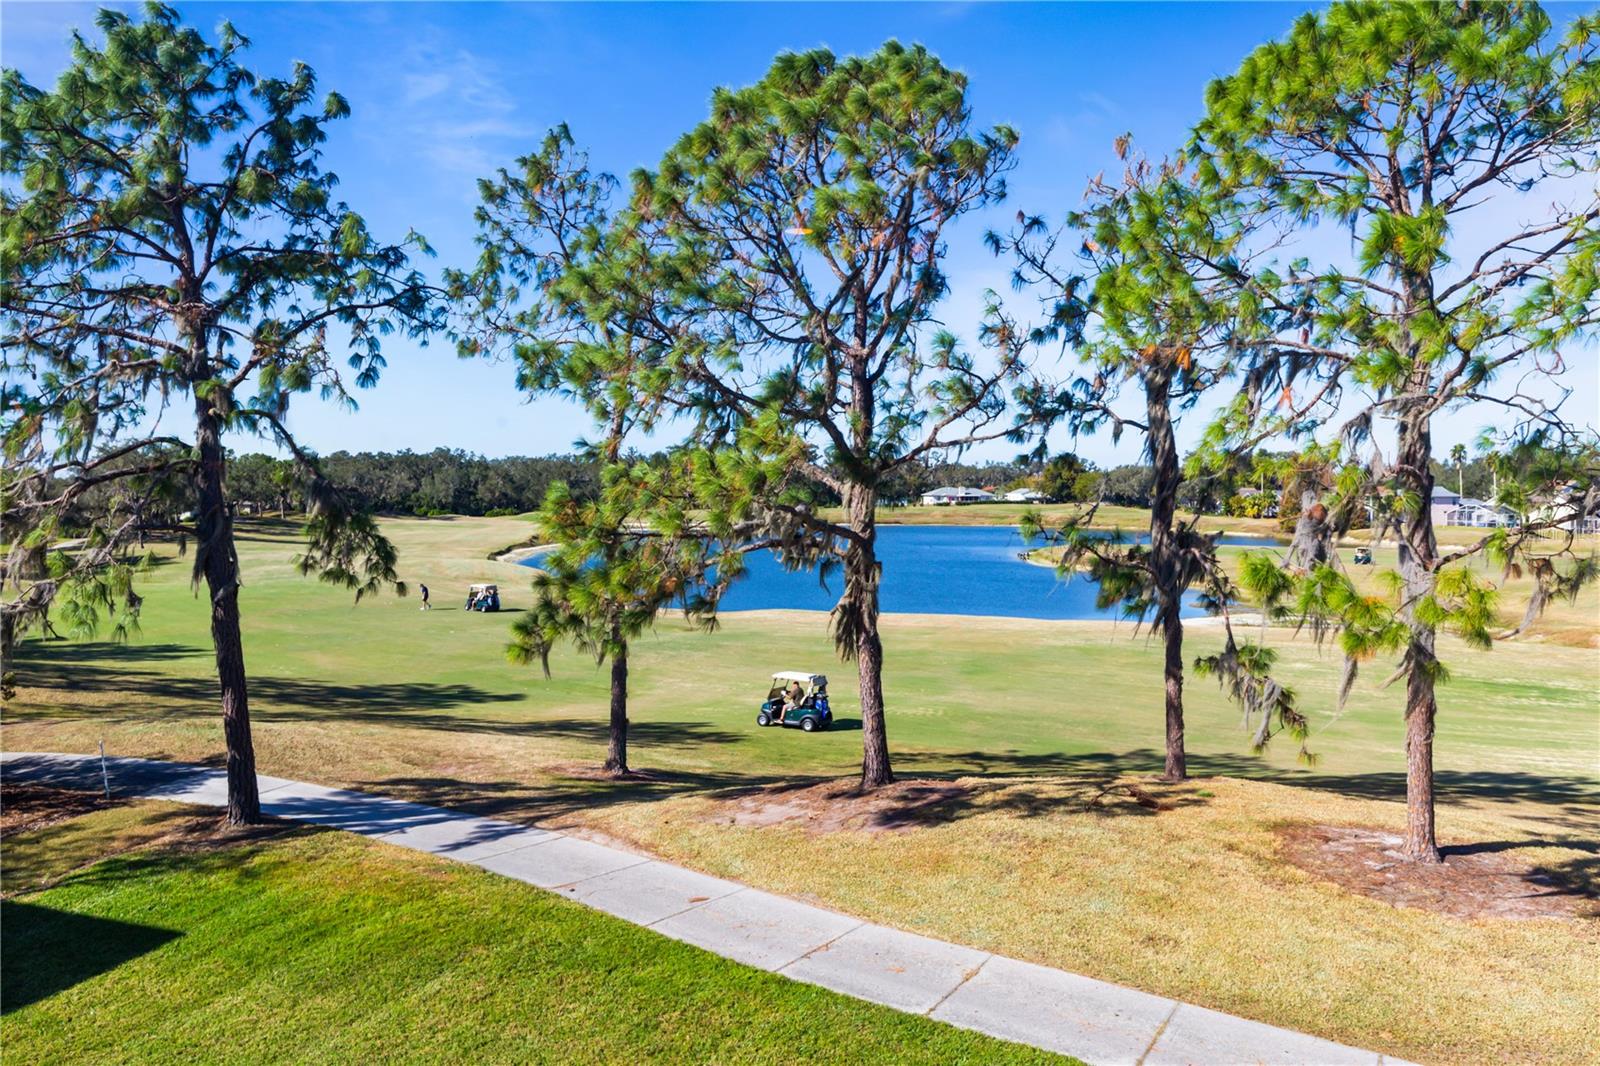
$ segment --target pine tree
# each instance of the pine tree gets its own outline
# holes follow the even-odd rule
[[[963,215],[1001,200],[1017,136],[1007,127],[977,128],[970,115],[966,79],[922,48],[889,43],[870,56],[841,58],[825,50],[782,54],[760,83],[714,93],[710,118],[680,139],[655,170],[634,175],[632,210],[669,244],[650,256],[649,275],[672,313],[666,397],[694,419],[698,443],[745,451],[751,462],[718,467],[735,477],[724,496],[737,507],[759,500],[769,536],[790,546],[779,555],[788,565],[836,565],[843,573],[843,592],[831,615],[838,653],[857,663],[863,730],[862,787],[871,789],[893,781],[885,718],[875,511],[885,482],[910,465],[1011,433],[1006,393],[1026,379],[1025,341],[996,320],[985,336],[987,359],[977,359],[948,334],[933,328],[934,310],[949,288],[942,268],[947,227]],[[833,521],[802,499],[775,490],[795,483],[771,464],[779,455],[799,456],[792,474],[820,485],[844,502],[844,519]]]
[[[1127,165],[1119,182],[1096,177],[1087,191],[1086,206],[1069,214],[1064,227],[1052,233],[1041,216],[1020,216],[1018,228],[1006,237],[990,234],[991,249],[1014,256],[1017,287],[1044,291],[1048,320],[1033,332],[1036,342],[1070,341],[1086,369],[1065,388],[1028,397],[1043,425],[1064,419],[1076,435],[1108,426],[1115,441],[1129,428],[1142,435],[1152,471],[1148,546],[1091,530],[1097,504],[1048,531],[1037,514],[1024,515],[1025,536],[1047,535],[1061,544],[1060,569],[1067,575],[1086,568],[1102,609],[1116,605],[1141,622],[1152,617],[1164,644],[1165,779],[1177,782],[1187,776],[1183,696],[1184,595],[1194,587],[1203,589],[1203,601],[1225,617],[1229,654],[1215,666],[1265,662],[1261,648],[1237,649],[1227,609],[1236,592],[1215,556],[1216,535],[1199,531],[1197,516],[1185,522],[1177,514],[1179,492],[1185,481],[1174,424],[1206,394],[1232,378],[1242,353],[1266,338],[1246,248],[1257,235],[1255,218],[1190,182],[1184,161],[1155,164],[1131,153],[1125,136],[1115,146]],[[1261,712],[1258,748],[1276,726],[1304,737],[1305,721],[1294,709],[1292,693],[1283,690],[1267,705],[1246,707]],[[1118,400],[1129,385],[1139,394],[1141,415],[1125,414]],[[1057,255],[1077,244],[1076,258]],[[1251,674],[1251,684],[1270,680]]]
[[[7,380],[20,383],[6,399],[26,413],[7,432],[8,455],[33,456],[35,480],[94,478],[113,455],[121,465],[184,475],[196,515],[194,581],[206,584],[226,740],[230,822],[257,822],[259,811],[240,625],[240,578],[228,491],[224,434],[241,430],[267,435],[293,456],[312,500],[301,570],[363,593],[394,582],[394,552],[369,519],[344,508],[283,421],[292,397],[305,391],[348,402],[340,368],[343,350],[359,386],[374,384],[383,365],[379,337],[396,330],[419,336],[438,324],[432,292],[409,266],[406,246],[374,241],[360,217],[332,196],[337,178],[319,165],[327,127],[349,111],[337,93],[318,98],[314,72],[298,63],[286,78],[257,77],[240,62],[248,41],[225,22],[211,44],[169,7],[151,4],[140,21],[110,10],[97,15],[103,46],[75,37],[72,61],[51,92],[34,88],[14,69],[0,75],[4,176],[4,338]],[[194,433],[180,438],[169,406],[186,397]]]
[[[1587,435],[1515,383],[1527,369],[1560,370],[1563,346],[1591,331],[1599,316],[1600,202],[1594,186],[1600,167],[1600,64],[1595,63],[1598,20],[1580,16],[1558,41],[1544,12],[1534,4],[1347,2],[1298,18],[1287,38],[1257,48],[1234,74],[1212,83],[1194,147],[1206,175],[1229,193],[1261,201],[1287,222],[1308,228],[1323,221],[1345,226],[1357,245],[1354,265],[1290,263],[1273,306],[1282,332],[1251,369],[1240,397],[1220,422],[1226,436],[1290,425],[1274,402],[1295,409],[1303,429],[1306,393],[1326,401],[1318,417],[1329,419],[1357,386],[1372,398],[1341,427],[1349,451],[1369,444],[1378,421],[1392,422],[1396,445],[1391,457],[1375,447],[1363,473],[1345,473],[1341,494],[1385,492],[1397,502],[1400,570],[1394,609],[1403,634],[1408,814],[1405,854],[1416,861],[1439,862],[1434,822],[1433,748],[1441,667],[1436,650],[1437,631],[1446,627],[1481,645],[1488,641],[1492,594],[1461,563],[1480,551],[1500,555],[1510,566],[1533,547],[1536,522],[1512,536],[1501,532],[1461,551],[1440,552],[1431,518],[1433,417],[1444,409],[1481,401],[1517,421],[1508,436],[1531,458],[1526,469],[1567,477]],[[1312,567],[1300,592],[1321,622],[1339,627],[1351,662],[1394,645],[1395,628],[1326,567]],[[1535,189],[1556,201],[1533,212],[1495,210],[1495,201]]]
[[[476,212],[481,254],[472,271],[448,271],[446,280],[461,317],[457,345],[466,357],[510,358],[524,392],[562,395],[579,402],[601,430],[599,440],[581,445],[580,456],[600,468],[600,491],[581,499],[565,481],[553,483],[535,519],[541,539],[556,546],[540,561],[533,609],[516,620],[507,653],[515,663],[540,662],[547,675],[553,648],[567,642],[611,667],[606,773],[627,776],[629,650],[631,642],[654,625],[662,609],[678,601],[702,624],[714,625],[716,600],[738,568],[724,560],[716,579],[706,579],[724,543],[698,518],[689,478],[695,459],[685,452],[654,466],[626,458],[630,437],[653,430],[663,412],[661,363],[672,334],[663,331],[657,290],[634,284],[639,272],[628,265],[651,248],[649,230],[633,215],[612,219],[609,202],[615,179],[592,170],[565,126],[552,129],[536,151],[479,183],[482,203]]]

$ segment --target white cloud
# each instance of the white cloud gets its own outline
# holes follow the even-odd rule
[[[416,73],[406,75],[404,79],[406,103],[413,104],[436,96],[450,89],[450,80],[447,74],[439,73]]]
[[[518,101],[507,87],[507,79],[494,62],[465,47],[414,42],[393,62],[385,65],[385,71],[399,71],[398,83],[388,96],[395,104],[382,115],[380,138],[386,148],[402,144],[408,156],[450,176],[476,178],[486,175],[526,150],[540,131],[517,117]],[[470,194],[471,185],[464,183],[463,188]]]
[[[1125,131],[1119,124],[1126,113],[1115,101],[1096,91],[1089,91],[1076,94],[1076,109],[1070,112],[1053,116],[1044,124],[1042,135],[1046,143],[1056,147],[1076,147],[1088,146],[1108,149],[1112,138]]]

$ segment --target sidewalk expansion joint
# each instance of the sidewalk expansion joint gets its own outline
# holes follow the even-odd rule
[[[571,881],[552,886],[548,890],[555,891],[566,890],[598,878],[610,876],[623,871],[641,866],[653,861],[649,857],[644,857],[633,863]],[[527,845],[533,847],[543,842]]]
[[[773,970],[774,973],[780,973],[788,967],[830,947],[840,939],[862,928],[869,923],[859,920],[855,925],[824,942],[810,949]]]
[[[1158,1026],[1149,1043],[1135,1062],[1135,1066],[1143,1066],[1144,1061],[1151,1053],[1163,1034],[1166,1028],[1182,1005],[1181,1001],[1175,1001],[1171,1010]]]
[[[643,928],[652,928],[661,923],[689,912],[707,906],[711,903],[729,899],[743,892],[748,891],[750,886],[740,885],[734,891],[692,903],[681,910],[642,925]]]
[[[987,953],[981,962],[963,975],[960,981],[923,1013],[929,1017],[952,996],[970,981],[995,957],[993,953]]]

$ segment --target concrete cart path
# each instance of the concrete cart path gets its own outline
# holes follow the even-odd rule
[[[876,1003],[1099,1064],[1292,1064],[1296,1066],[1370,1066],[1398,1060],[1124,987],[878,925],[633,853],[557,832],[377,796],[261,775],[259,786],[264,814],[336,828],[467,863],[537,886],[733,960]],[[225,807],[225,773],[201,766],[129,758],[105,759],[112,794]],[[101,762],[97,756],[26,753],[0,754],[5,777],[85,791],[102,789]]]

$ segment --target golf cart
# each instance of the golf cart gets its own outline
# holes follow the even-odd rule
[[[786,671],[774,673],[769,693],[757,714],[757,724],[762,727],[773,725],[798,727],[806,732],[814,732],[828,727],[832,720],[827,693],[827,680],[825,676],[803,672]]]
[[[496,612],[500,610],[500,598],[496,584],[471,584],[465,607],[466,611],[491,612]]]
[[[1353,558],[1353,563],[1357,565],[1373,565],[1373,559],[1371,547],[1363,546],[1356,549]]]

